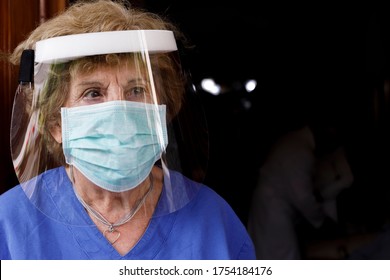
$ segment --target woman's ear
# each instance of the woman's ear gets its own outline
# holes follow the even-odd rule
[[[58,123],[54,125],[50,128],[50,133],[55,140],[60,144],[62,143],[62,131],[61,127]]]

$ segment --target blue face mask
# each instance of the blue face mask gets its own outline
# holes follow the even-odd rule
[[[74,166],[92,182],[104,189],[115,192],[120,192],[132,189],[140,184],[149,174],[155,162],[160,158],[168,143],[166,120],[166,106],[127,101],[111,101],[94,105],[66,108],[61,108],[63,149],[65,157],[67,163]]]

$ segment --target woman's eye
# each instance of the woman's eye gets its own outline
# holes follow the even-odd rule
[[[141,100],[142,101],[145,99],[147,91],[145,87],[139,86],[135,87],[133,87],[127,91],[126,98],[127,100],[132,101],[137,101]]]
[[[95,99],[101,97],[102,95],[98,90],[92,89],[94,90],[89,90],[85,91],[84,95],[83,93],[83,98],[86,99]]]
[[[143,87],[136,87],[132,89],[132,94],[137,95],[144,95],[146,91]]]

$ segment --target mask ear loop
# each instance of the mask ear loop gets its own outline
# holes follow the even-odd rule
[[[73,169],[73,165],[69,165],[70,169],[70,173],[69,176],[70,174],[70,179],[73,185],[75,184],[74,174]]]

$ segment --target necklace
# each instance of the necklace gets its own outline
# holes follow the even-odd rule
[[[110,223],[104,216],[94,209],[89,205],[75,192],[76,196],[85,209],[100,222],[108,227],[108,228],[104,230],[103,234],[106,239],[113,245],[120,237],[120,232],[116,228],[126,223],[131,220],[141,207],[144,203],[147,197],[153,189],[153,176],[150,172],[149,178],[150,182],[149,186],[149,190],[145,193],[141,199],[139,199],[135,207],[131,209],[131,211],[116,223]]]

